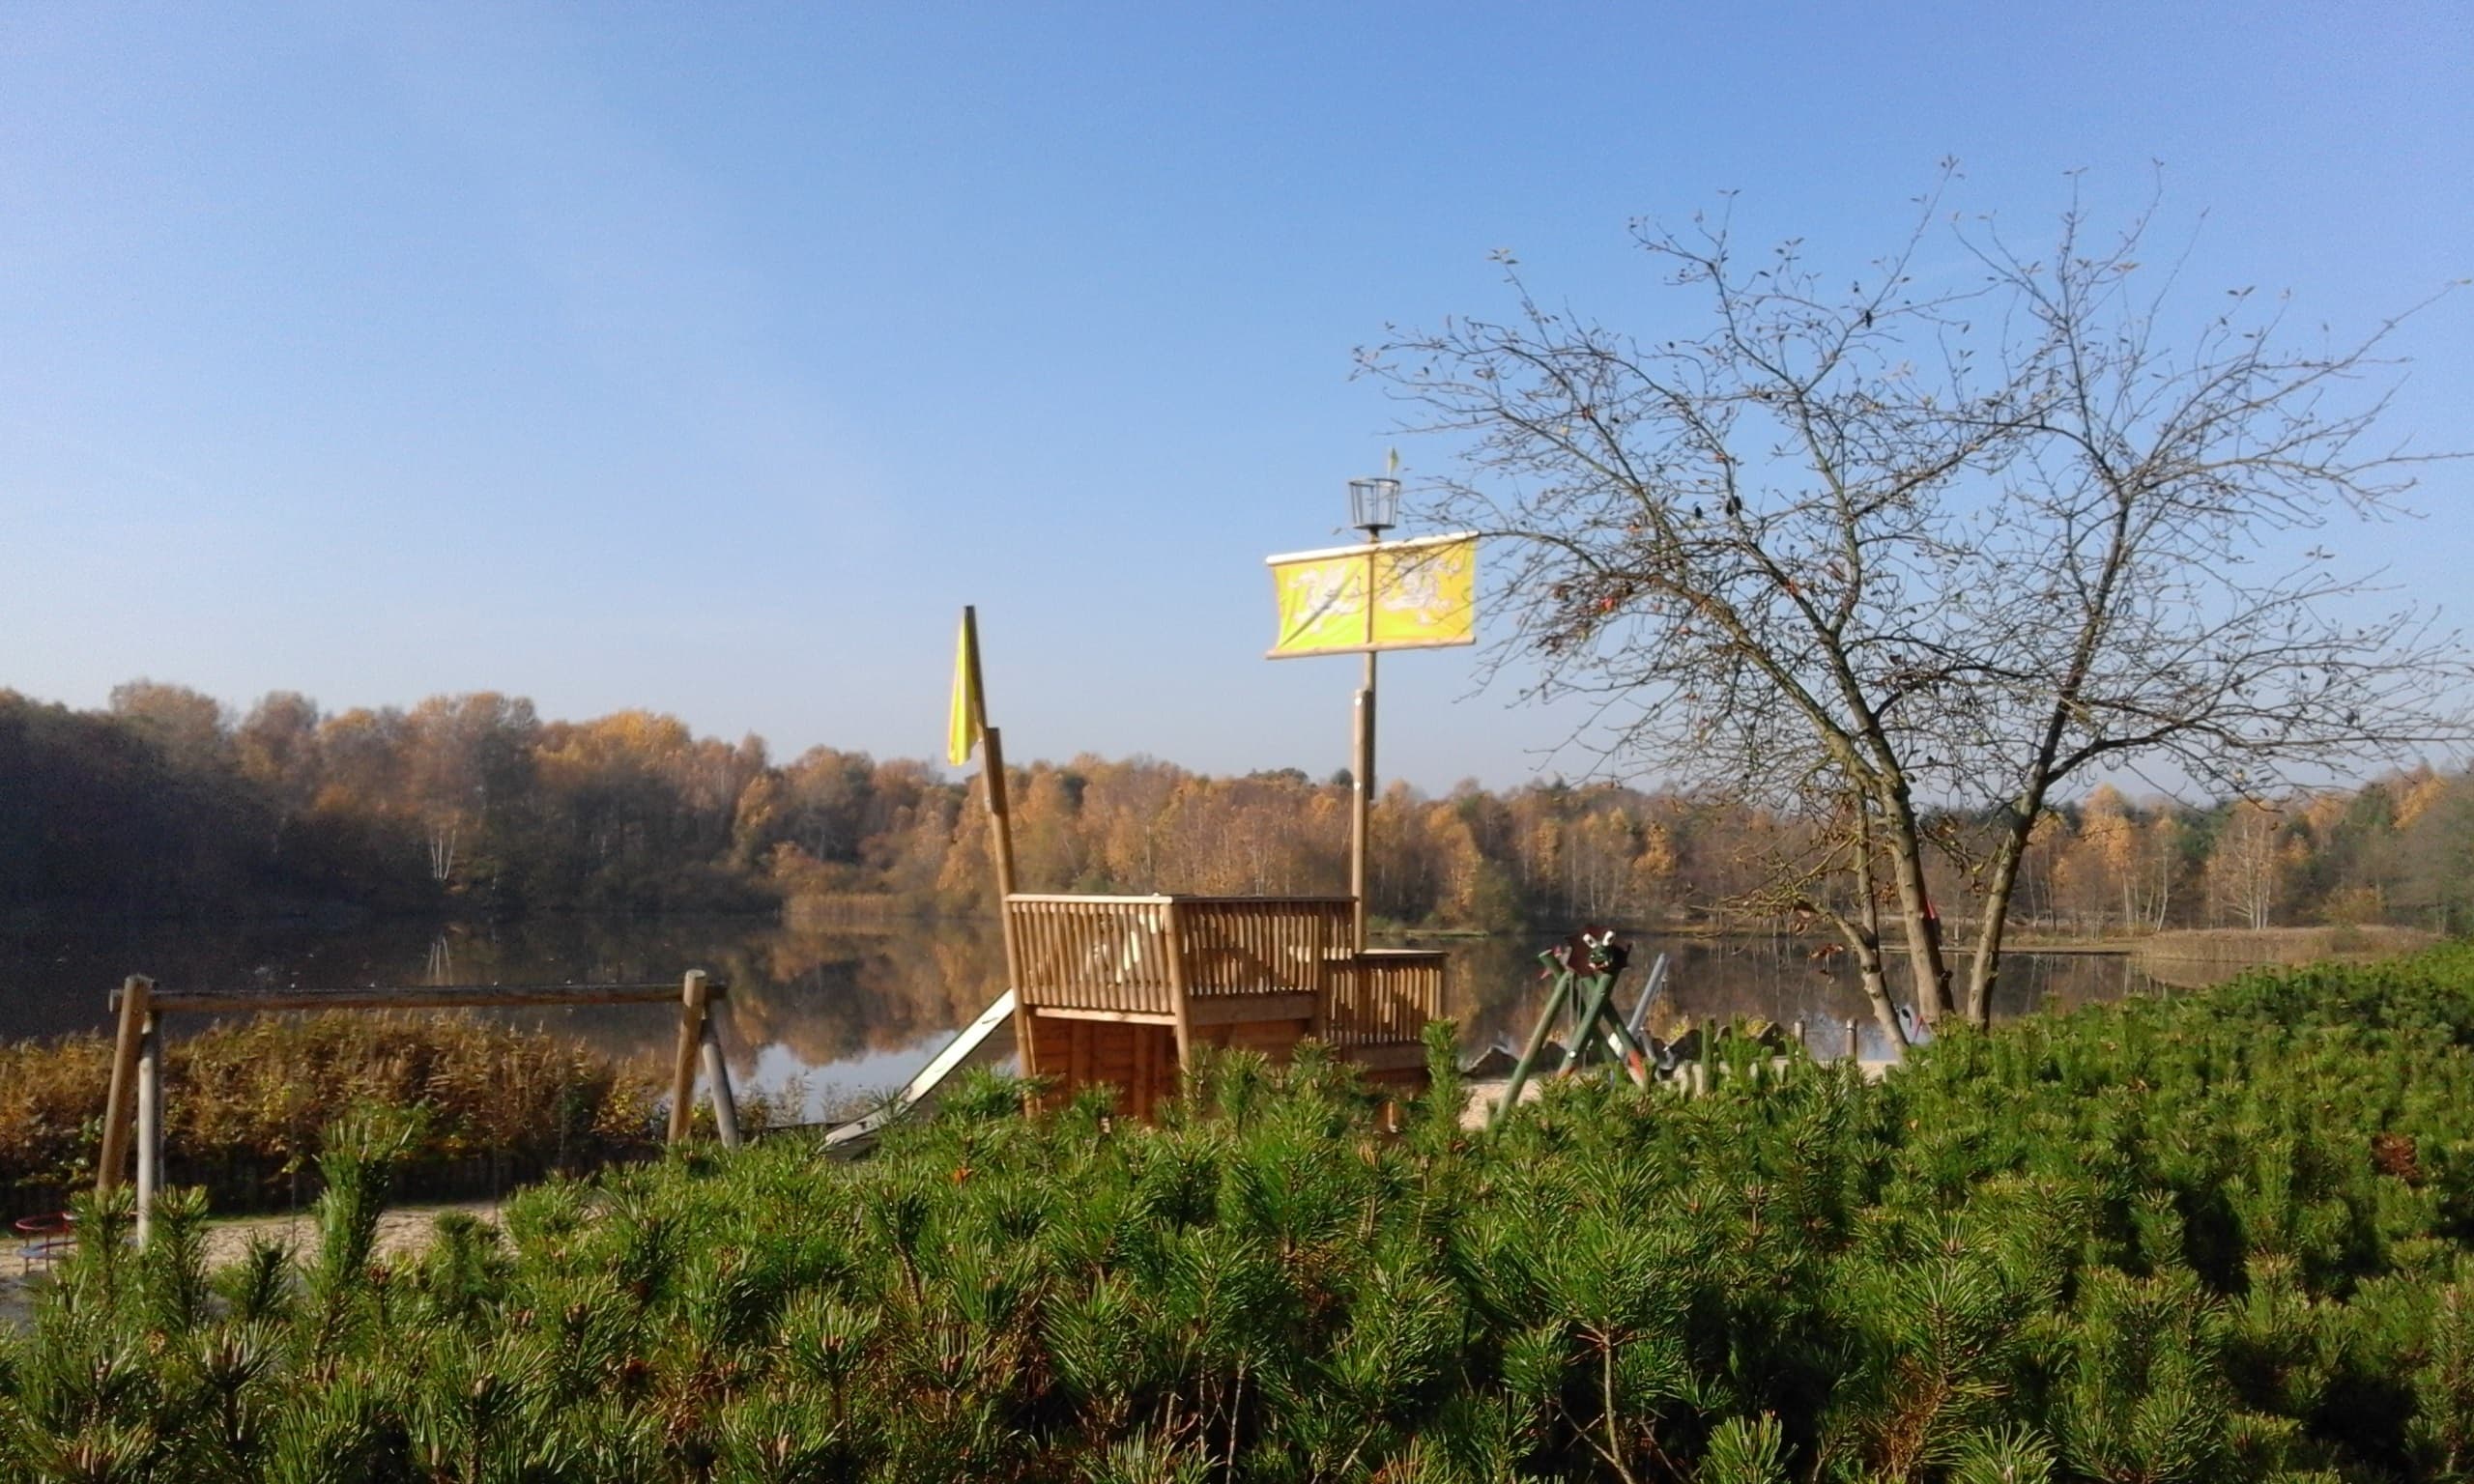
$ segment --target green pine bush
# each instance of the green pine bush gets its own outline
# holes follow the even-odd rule
[[[159,1200],[147,1251],[126,1250],[126,1196],[82,1207],[83,1245],[42,1295],[30,1328],[0,1336],[0,1478],[384,1481],[1122,1480],[1127,1481],[1950,1481],[2449,1480],[2474,1476],[2474,950],[2445,949],[2401,963],[2257,975],[2201,997],[2136,1001],[1943,1037],[1879,1084],[1831,1066],[1726,1060],[1708,1097],[1559,1078],[1489,1134],[1461,1127],[1462,1089],[1447,1076],[1398,1119],[1335,1057],[1207,1062],[1154,1124],[1120,1118],[1099,1091],[1043,1114],[1023,1082],[982,1074],[855,1165],[788,1138],[530,1188],[492,1224],[451,1215],[418,1257],[388,1261],[368,1242],[395,1160],[420,1146],[418,1127],[362,1109],[328,1132],[317,1247],[204,1270],[195,1197]]]

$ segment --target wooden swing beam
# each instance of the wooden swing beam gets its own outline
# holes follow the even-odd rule
[[[719,1139],[728,1148],[741,1144],[735,1103],[710,1006],[728,992],[728,984],[692,969],[677,983],[308,988],[252,991],[158,988],[153,979],[133,975],[111,996],[117,1027],[97,1177],[97,1192],[107,1193],[123,1183],[134,1133],[137,1240],[142,1247],[150,1234],[152,1203],[159,1188],[162,1155],[161,1015],[170,1012],[222,1013],[338,1010],[417,1010],[465,1008],[517,1008],[678,1003],[679,1032],[673,1072],[668,1142],[677,1145],[690,1135],[699,1054]]]

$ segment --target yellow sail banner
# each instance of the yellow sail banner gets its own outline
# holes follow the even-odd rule
[[[1270,658],[1475,643],[1476,536],[1459,534],[1267,557],[1274,576],[1279,628]]]
[[[954,767],[965,765],[985,731],[984,705],[980,684],[974,610],[965,607],[960,632],[949,717],[948,760]]]

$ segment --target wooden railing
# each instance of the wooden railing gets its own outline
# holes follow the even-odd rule
[[[1017,894],[1005,901],[1024,1006],[1173,1017],[1180,992],[1190,1001],[1281,992],[1323,992],[1330,965],[1348,941],[1350,903],[1343,898],[1087,897]]]
[[[1338,1047],[1419,1042],[1426,1022],[1443,1017],[1447,954],[1441,951],[1375,949],[1357,954],[1335,954],[1328,977],[1330,996],[1323,1025],[1324,1040]]]
[[[1331,959],[1349,940],[1352,908],[1347,898],[1186,898],[1172,900],[1171,913],[1181,949],[1183,984],[1189,996],[1197,999],[1280,992],[1323,992]]]
[[[1417,1042],[1426,1022],[1443,1015],[1447,954],[1421,950],[1349,951],[1351,899],[1344,898],[1083,897],[1016,894],[1004,904],[1017,956],[1018,990],[1023,1007],[1175,1022],[1181,995],[1189,1007],[1207,1001],[1303,992],[1316,995],[1320,1035],[1337,1046]]]
[[[1174,1016],[1176,973],[1173,967],[1168,924],[1168,897],[1086,897],[1016,894],[1005,899],[1007,925],[1013,934],[1020,1001],[1024,1006]]]

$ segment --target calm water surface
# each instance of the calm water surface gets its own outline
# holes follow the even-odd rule
[[[566,919],[494,928],[390,924],[341,932],[257,927],[26,925],[0,935],[0,1040],[103,1029],[110,988],[131,972],[149,975],[164,987],[312,986],[668,981],[700,966],[733,985],[719,1017],[721,1036],[737,1080],[775,1092],[802,1085],[810,1108],[903,1082],[997,992],[1003,957],[992,925],[942,922],[877,930],[793,930],[768,919]],[[1845,1033],[1820,1028],[1857,1019],[1867,1055],[1883,1052],[1852,971],[1809,960],[1804,944],[1783,940],[1669,941],[1636,939],[1635,970],[1619,987],[1626,1002],[1657,951],[1670,954],[1669,998],[1653,1018],[1748,1015],[1811,1024],[1815,1048],[1836,1050]],[[1503,936],[1444,942],[1453,955],[1450,1008],[1472,1049],[1523,1038],[1544,991],[1534,956],[1545,938]],[[2123,956],[2020,954],[2005,958],[1998,1014],[2109,999],[2156,987]],[[665,1057],[675,1037],[676,1014],[664,1007],[596,1007],[510,1014],[618,1056]],[[172,1034],[204,1021],[175,1016]]]

